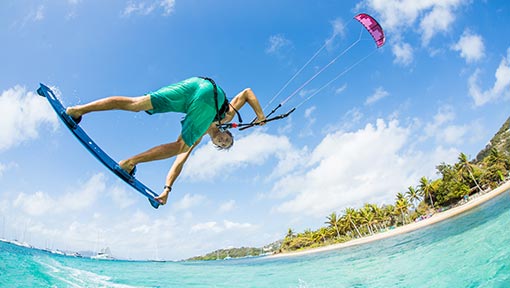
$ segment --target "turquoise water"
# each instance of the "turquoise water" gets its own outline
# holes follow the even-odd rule
[[[500,196],[465,214],[421,230],[371,243],[349,248],[303,256],[274,259],[263,258],[205,262],[150,262],[104,261],[61,256],[0,242],[0,287],[7,287],[510,287],[510,197],[507,192]]]

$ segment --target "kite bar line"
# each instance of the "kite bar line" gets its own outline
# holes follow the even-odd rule
[[[329,43],[329,38],[322,47],[318,50],[316,52],[301,68],[297,71],[273,97],[266,105],[263,109],[264,110],[280,95],[295,78],[300,74],[303,69],[307,67],[309,63],[315,59]]]
[[[355,46],[362,39],[360,38],[352,44],[346,49],[321,69],[309,79],[298,88],[285,99],[281,102],[281,106],[285,104],[300,91],[305,87],[319,75],[330,66],[333,64],[342,56]]]
[[[350,50],[357,44],[361,41],[362,30],[361,29],[359,38],[355,41],[348,47],[345,49],[332,60],[324,66],[310,78],[306,81],[279,104],[265,117],[271,116],[275,112],[284,105],[300,91],[305,87],[325,70],[333,64],[342,56]],[[280,94],[305,67],[317,56],[330,41],[326,41],[326,42],[307,62],[284,86],[270,102],[267,106]]]
[[[285,90],[288,86],[305,68],[321,53],[323,49],[329,45],[338,34],[339,33],[334,33],[330,38],[326,40],[323,46],[319,48],[307,62],[295,73],[271,99],[262,110],[266,110],[267,107],[272,104],[275,99]],[[344,26],[347,28],[352,21],[352,18],[347,25]],[[362,30],[360,33],[361,34]]]
[[[371,56],[377,50],[374,50],[366,56],[361,59],[343,71],[334,78],[322,86],[296,106],[295,109],[297,109],[298,108],[320,92],[334,82],[347,73],[362,62]]]
[[[367,14],[361,13],[354,17],[363,27],[361,26],[358,39],[351,44],[300,86],[281,102],[270,112],[266,116],[266,120],[255,124],[257,118],[253,119],[249,124],[238,124],[234,123],[223,125],[224,128],[239,128],[239,130],[244,130],[259,124],[285,118],[288,116],[298,108],[331,84],[350,71],[373,54],[377,49],[365,56],[352,65],[347,68],[328,82],[315,91],[309,96],[293,108],[286,113],[271,117],[276,111],[284,105],[324,71],[333,64],[341,57],[355,46],[362,40],[363,28],[364,27],[372,37],[376,44],[377,48],[379,48],[384,45],[385,41],[384,33],[382,28],[376,20]],[[264,108],[265,110],[312,61],[317,57],[336,35],[334,35],[329,39],[327,40],[323,46],[319,48],[309,60],[293,75],[267,104]]]

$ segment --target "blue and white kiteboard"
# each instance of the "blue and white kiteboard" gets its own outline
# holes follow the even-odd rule
[[[153,207],[157,209],[160,204],[154,198],[158,196],[158,195],[134,177],[121,168],[117,162],[115,161],[99,147],[73,119],[66,113],[66,109],[55,95],[51,89],[43,84],[40,84],[40,88],[36,91],[39,95],[45,97],[49,102],[59,117],[74,135],[89,152],[105,166],[121,179],[143,195],[147,197]]]

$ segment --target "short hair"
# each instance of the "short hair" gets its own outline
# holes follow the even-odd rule
[[[234,142],[234,138],[232,134],[229,130],[225,130],[224,133],[227,133],[230,137],[232,140],[232,141],[229,146],[225,147],[222,147],[218,145],[213,142],[213,143],[219,151],[220,150],[228,150],[233,146]]]

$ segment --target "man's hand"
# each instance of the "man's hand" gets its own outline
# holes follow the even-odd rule
[[[262,126],[266,124],[265,120],[266,122],[266,117],[264,116],[260,117],[257,117],[257,120],[253,123],[260,126]]]

